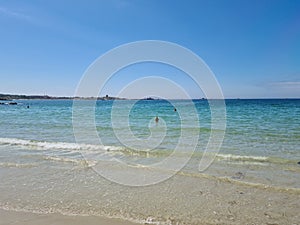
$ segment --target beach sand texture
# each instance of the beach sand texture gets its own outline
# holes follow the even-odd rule
[[[5,211],[1,210],[1,225],[16,224],[29,224],[33,225],[43,224],[47,225],[62,224],[131,224],[130,222],[125,222],[126,219],[133,222],[133,218],[140,218],[134,222],[145,224],[254,224],[299,224],[300,220],[299,212],[300,204],[300,196],[298,190],[293,189],[285,190],[279,190],[268,187],[259,186],[255,187],[243,184],[238,181],[221,180],[208,178],[183,177],[179,174],[165,182],[157,185],[141,188],[136,188],[124,187],[121,194],[115,198],[106,199],[100,196],[101,201],[99,208],[102,204],[104,208],[109,202],[111,203],[109,215],[113,216],[121,215],[123,209],[123,220],[105,219],[103,217],[87,216],[64,216],[58,213],[52,214],[37,214],[22,212]],[[111,185],[112,192],[116,191],[118,185]],[[97,214],[97,208],[94,208],[89,214]],[[88,208],[88,204],[80,206]],[[74,207],[75,209],[76,200],[74,200]]]

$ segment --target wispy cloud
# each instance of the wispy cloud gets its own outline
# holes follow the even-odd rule
[[[16,18],[26,20],[31,20],[32,18],[30,16],[23,13],[19,11],[15,10],[9,9],[5,7],[0,6],[0,15],[2,15]]]
[[[272,82],[268,84],[268,86],[280,88],[299,88],[300,90],[300,81],[281,81],[277,82]]]

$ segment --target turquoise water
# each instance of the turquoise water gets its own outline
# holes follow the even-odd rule
[[[300,100],[226,100],[227,114],[227,124],[226,135],[220,153],[231,154],[234,156],[258,156],[274,158],[292,163],[299,161],[300,123]],[[0,112],[0,128],[1,146],[6,144],[3,138],[38,141],[51,143],[56,142],[64,143],[75,142],[72,125],[72,101],[64,100],[57,100],[35,101],[17,101],[21,104],[14,106],[1,105]],[[167,125],[167,131],[166,138],[160,148],[172,151],[174,146],[178,141],[180,134],[181,124],[178,112],[173,112],[173,106],[167,101],[160,100],[158,101],[138,101],[131,110],[130,119],[130,127],[134,135],[141,138],[146,137],[150,134],[148,127],[149,121],[157,116],[163,119]],[[122,146],[115,136],[111,123],[111,114],[112,101],[98,101],[96,109],[96,126],[102,141],[104,145]],[[199,100],[194,102],[199,114],[199,123],[192,124],[184,129],[196,129],[200,126],[200,139],[197,151],[202,150],[207,137],[210,132],[210,112],[207,101]],[[184,101],[177,101],[188,111],[190,106]],[[122,101],[124,108],[131,101]],[[87,144],[89,144],[88,136],[87,138]],[[30,105],[29,109],[25,106]]]
[[[18,100],[19,105],[0,105],[0,173],[1,179],[0,191],[7,194],[0,196],[0,207],[16,209],[22,208],[31,211],[38,209],[46,211],[63,211],[59,204],[54,203],[53,191],[56,190],[56,197],[70,203],[73,197],[70,193],[86,193],[81,195],[82,202],[79,201],[76,207],[69,209],[69,213],[88,214],[95,211],[104,216],[111,209],[109,203],[105,209],[100,207],[103,203],[100,196],[99,202],[91,205],[91,211],[87,211],[85,203],[93,198],[90,193],[100,193],[105,192],[107,197],[119,191],[117,187],[111,188],[111,183],[106,181],[97,182],[94,180],[96,176],[90,168],[99,161],[104,161],[113,157],[130,164],[147,165],[161,160],[172,153],[180,137],[182,129],[193,134],[195,130],[200,130],[199,140],[193,157],[180,173],[184,175],[199,175],[198,165],[209,138],[211,122],[209,106],[207,100],[197,100],[193,101],[199,117],[199,121],[190,122],[181,127],[182,119],[172,104],[164,100],[157,100],[151,101],[141,100],[136,102],[129,115],[129,125],[132,132],[137,138],[147,138],[150,134],[149,126],[156,126],[154,119],[157,115],[166,125],[166,132],[163,140],[156,149],[151,150],[147,149],[134,150],[123,145],[121,141],[116,137],[114,129],[118,129],[121,133],[126,131],[124,124],[116,125],[112,129],[111,112],[113,101],[98,101],[95,110],[95,120],[96,128],[103,145],[97,145],[86,135],[84,143],[76,144],[73,132],[72,121],[72,101],[66,100]],[[300,100],[271,99],[273,100],[226,100],[227,126],[223,144],[213,163],[204,173],[208,176],[221,179],[226,178],[250,185],[267,185],[284,190],[291,189],[300,189],[300,165],[296,164],[300,161]],[[189,101],[175,100],[176,104],[185,109],[184,115],[188,116],[193,107]],[[122,118],[125,109],[131,104],[131,100],[120,101],[121,107],[117,112]],[[84,158],[83,155],[91,153],[93,157]],[[70,182],[62,183],[58,182],[64,179]],[[77,185],[71,185],[74,180],[78,181]],[[34,189],[35,195],[31,196]]]

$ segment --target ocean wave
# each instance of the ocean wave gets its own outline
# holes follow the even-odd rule
[[[70,152],[81,153],[100,153],[113,155],[116,154],[120,154],[129,156],[148,157],[167,157],[173,152],[172,149],[141,149],[137,150],[128,148],[123,146],[112,146],[89,144],[78,143],[64,142],[53,142],[43,141],[29,140],[13,138],[0,138],[0,145],[13,145],[20,146],[36,150],[42,149],[43,150],[67,150],[69,154]],[[216,161],[225,161],[229,163],[253,164],[258,165],[262,165],[270,163],[275,164],[294,164],[298,162],[295,160],[277,157],[260,156],[250,155],[241,155],[220,153],[216,155]],[[196,151],[192,157],[200,158],[203,156],[203,152]],[[186,157],[186,153],[182,152],[178,152],[173,156],[180,157]]]
[[[262,162],[266,162],[268,159],[268,157],[262,156],[257,156],[245,155],[241,155],[225,154],[217,154],[217,158],[226,160],[241,161],[251,161]]]
[[[0,138],[0,144],[23,146],[28,147],[46,149],[53,149],[74,150],[92,150],[112,151],[116,151],[120,150],[120,147],[114,146],[95,145],[91,144],[86,144],[66,142],[53,142],[43,141],[29,140],[13,138]]]
[[[61,142],[51,142],[45,141],[29,140],[13,138],[0,138],[0,145],[20,146],[32,149],[53,150],[68,150],[68,154],[70,152],[82,153],[89,152],[104,153],[113,155],[114,154],[119,154],[137,156],[146,157],[153,156],[151,157],[157,156],[161,156],[168,155],[173,151],[167,150],[156,150],[152,151],[151,149],[141,149],[139,150],[127,148],[123,146],[108,146],[104,145],[86,144],[81,143]]]
[[[243,155],[225,154],[217,154],[216,158],[220,161],[225,161],[230,162],[230,161],[234,162],[238,162],[246,164],[250,164],[261,165],[268,163],[279,164],[293,164],[297,163],[297,160],[293,160],[284,158],[276,157],[259,156],[247,155]]]

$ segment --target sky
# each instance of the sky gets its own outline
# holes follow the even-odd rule
[[[300,98],[300,0],[236,0],[183,1],[166,0],[162,1],[120,0],[59,1],[29,0],[21,1],[9,0],[0,0],[0,93],[21,94],[37,94],[57,96],[73,96],[82,77],[87,69],[96,59],[110,50],[126,43],[144,40],[160,40],[178,44],[197,54],[212,70],[223,92],[225,98]],[[144,63],[144,65],[132,65],[113,75],[100,93],[117,96],[119,91],[131,82],[146,76],[161,76],[177,83],[193,98],[199,98],[205,95],[187,74],[169,66],[152,63]],[[131,96],[120,97],[144,97],[143,87],[131,91]],[[177,98],[182,97],[167,89],[168,95]]]

